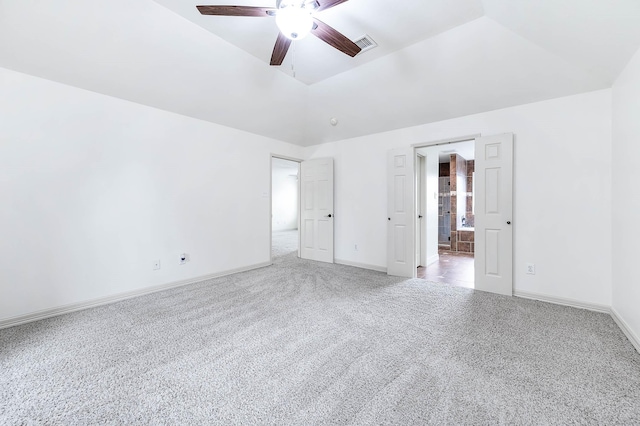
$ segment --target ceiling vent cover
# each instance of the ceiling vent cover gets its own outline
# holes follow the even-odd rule
[[[365,35],[360,38],[354,41],[354,42],[357,46],[361,48],[361,51],[358,53],[361,54],[378,46],[376,42],[368,35]]]

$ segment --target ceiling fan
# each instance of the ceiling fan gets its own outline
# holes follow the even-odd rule
[[[301,39],[310,33],[335,48],[352,57],[360,52],[361,48],[341,33],[318,19],[314,15],[319,12],[341,4],[349,0],[276,0],[276,8],[247,6],[196,6],[200,13],[204,15],[260,17],[275,17],[277,25],[280,31],[275,44],[271,58],[270,65],[275,66],[281,65],[286,55],[292,41]]]

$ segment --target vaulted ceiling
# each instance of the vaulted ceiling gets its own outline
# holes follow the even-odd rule
[[[108,2],[63,0],[53,2],[0,0],[0,66],[51,80],[300,145],[333,141],[609,87],[640,46],[640,1],[632,0],[405,0],[397,3],[379,0],[351,0],[322,13],[321,19],[353,39],[368,33],[380,46],[352,59],[312,37],[297,42],[281,68],[267,65],[278,30],[271,19],[199,16],[195,4],[236,4],[271,6],[276,0],[245,0],[188,2],[183,0],[112,0]],[[338,126],[331,126],[330,118],[337,118]]]

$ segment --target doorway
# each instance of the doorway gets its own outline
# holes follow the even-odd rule
[[[300,161],[272,156],[271,161],[271,260],[273,261],[292,254],[299,255],[300,198],[300,187],[299,183]]]
[[[387,275],[416,278],[418,266],[423,266],[426,272],[433,265],[429,263],[429,250],[438,244],[438,216],[431,213],[420,219],[416,194],[416,163],[419,159],[418,154],[426,157],[426,171],[423,186],[427,209],[438,209],[438,189],[428,183],[437,181],[439,167],[430,167],[429,163],[438,161],[440,154],[449,154],[450,160],[456,158],[455,190],[453,186],[453,177],[450,172],[450,184],[451,207],[450,211],[451,231],[449,251],[473,254],[474,267],[473,289],[506,295],[513,295],[513,167],[514,133],[505,133],[487,136],[474,136],[474,162],[471,174],[471,191],[467,191],[466,182],[469,177],[458,171],[467,157],[455,151],[471,138],[421,144],[408,148],[398,148],[387,151]],[[419,220],[427,220],[426,231],[419,236],[426,239],[427,265],[417,265],[416,246],[416,231]],[[452,148],[442,150],[442,146],[457,144]],[[473,224],[470,216],[467,205],[472,209]],[[469,192],[473,197],[469,202]],[[442,278],[435,281],[444,282]]]
[[[474,219],[475,207],[474,192],[475,164],[475,139],[420,148],[416,148],[416,185],[417,229],[416,251],[417,277],[432,281],[470,288],[474,288],[474,270],[475,236]]]

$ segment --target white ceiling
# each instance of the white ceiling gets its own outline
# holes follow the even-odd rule
[[[450,160],[450,154],[457,154],[467,161],[475,159],[475,141],[467,141],[454,143],[447,145],[441,145],[439,152],[439,163],[448,163]]]
[[[512,31],[563,59],[580,67],[586,71],[605,78],[609,83],[613,82],[640,46],[640,0],[537,0],[531,1],[483,0],[486,15]]]
[[[290,75],[290,63],[279,69],[267,65],[277,30],[269,18],[237,18],[200,16],[190,0],[112,0],[107,3],[97,0],[44,2],[37,0],[0,0],[0,66],[74,86],[304,146],[391,130],[609,87],[640,45],[640,0],[405,0],[398,2],[353,0],[321,13],[320,18],[353,39],[367,33],[381,46],[352,59],[310,36],[295,49],[296,79]],[[232,0],[224,3],[269,5],[270,0]],[[332,116],[340,122],[335,128],[328,123]]]
[[[312,35],[293,43],[283,65],[277,69],[293,77],[292,60],[295,70],[295,78],[307,84],[312,84],[399,50],[424,39],[483,16],[483,9],[481,0],[405,0],[391,4],[388,0],[351,0],[319,13],[315,16],[354,41],[367,33],[379,46],[352,58],[336,50]],[[268,65],[278,32],[274,18],[202,16],[195,7],[196,3],[180,0],[155,0],[160,4],[252,55]],[[222,5],[235,4],[249,6],[275,7],[276,0],[197,0],[207,5]]]
[[[457,154],[467,161],[475,159],[475,141],[471,140],[458,142],[450,143],[427,147],[419,148],[418,147],[417,152],[426,156],[436,153],[438,153],[439,163],[446,163],[450,162],[450,154]]]

